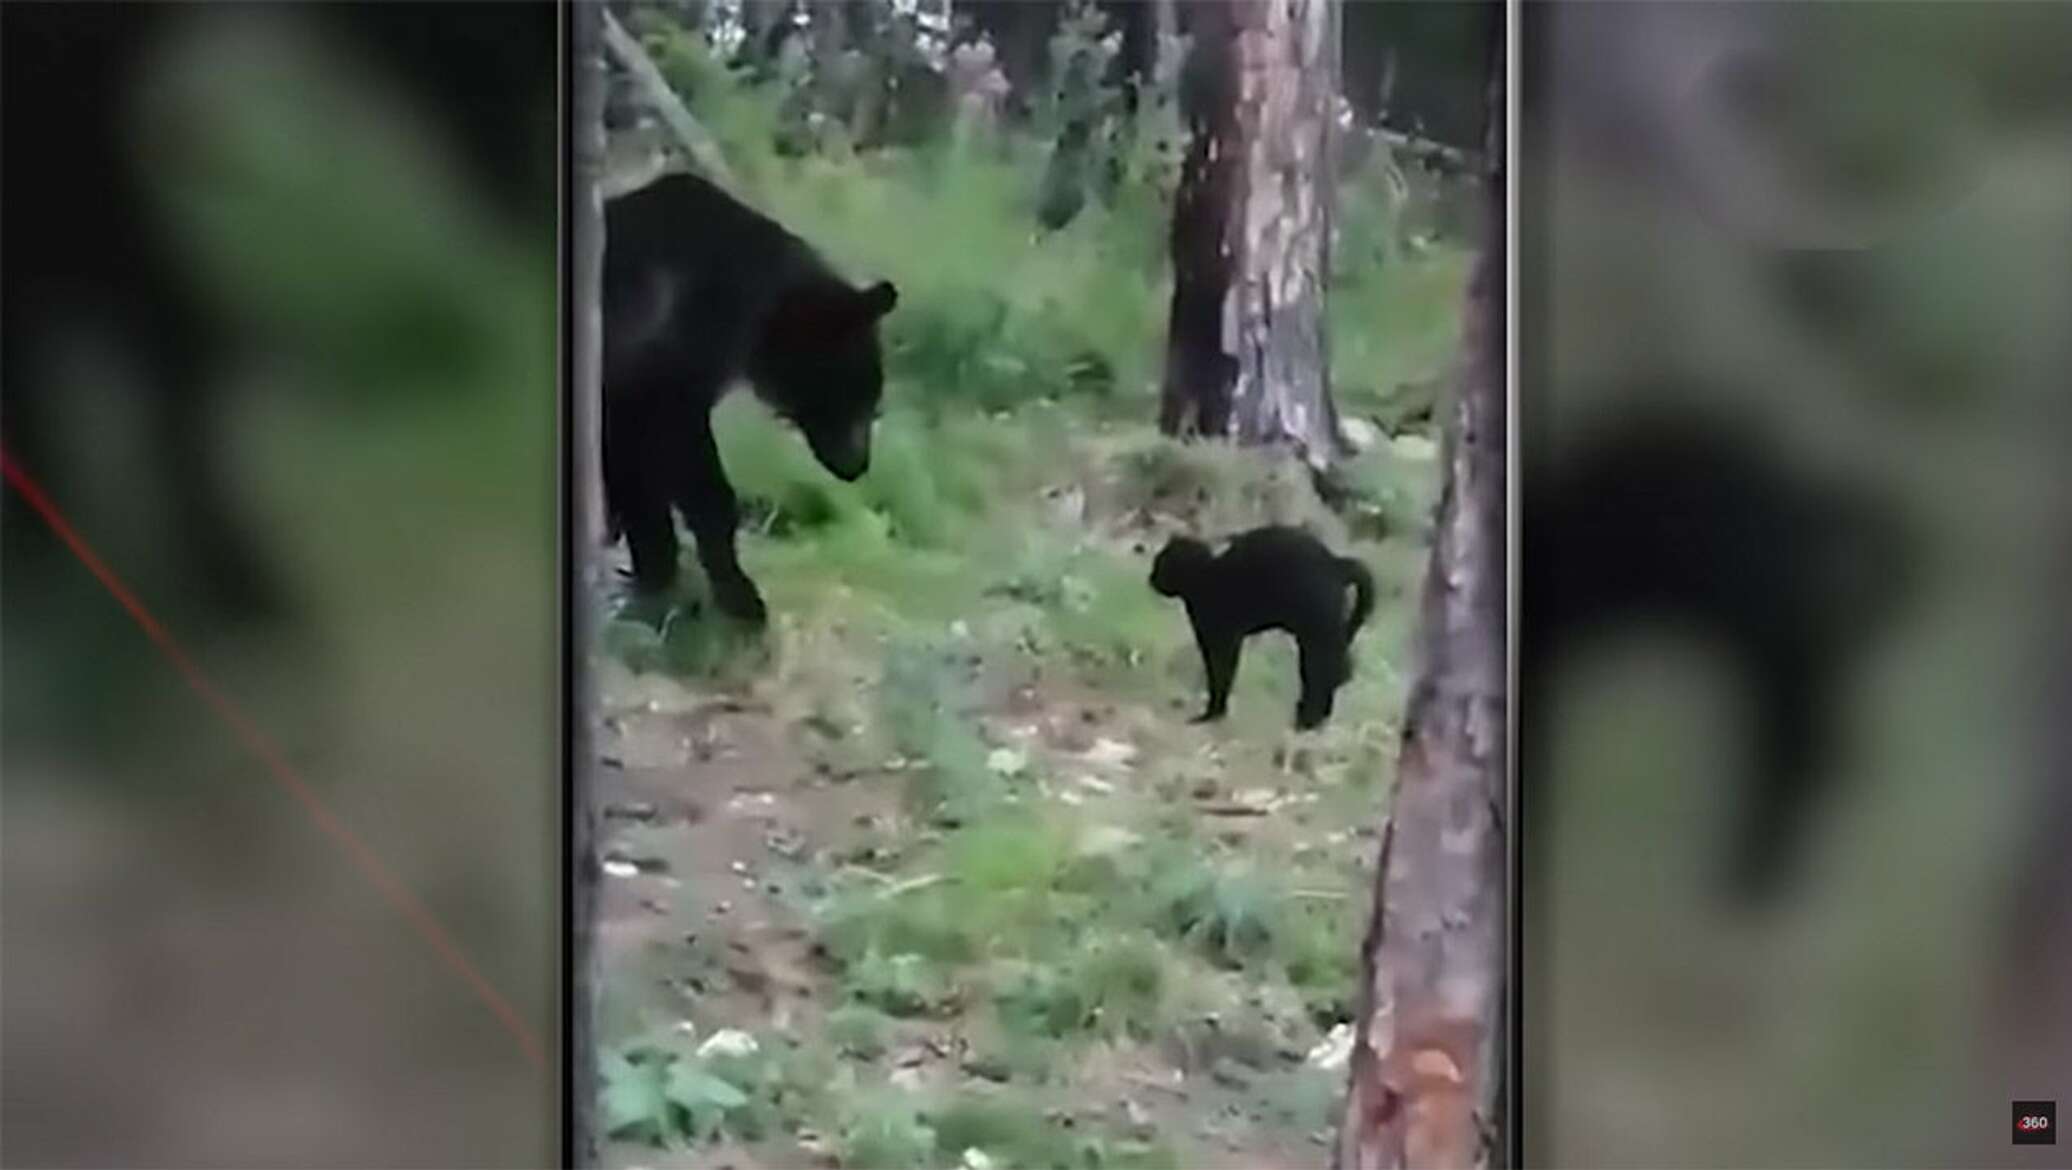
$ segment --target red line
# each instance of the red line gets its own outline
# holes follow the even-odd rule
[[[329,808],[293,768],[265,733],[210,681],[162,625],[100,559],[28,473],[0,445],[0,473],[115,598],[171,662],[188,683],[265,766],[277,782],[301,803],[317,827],[344,851],[366,877],[411,924],[454,973],[460,976],[519,1043],[532,1064],[544,1072],[546,1060],[539,1039],[493,985],[473,966],[431,912]]]

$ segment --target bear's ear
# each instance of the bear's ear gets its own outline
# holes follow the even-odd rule
[[[891,282],[881,280],[862,292],[860,306],[865,312],[869,320],[874,321],[884,317],[896,306],[898,297],[896,288]]]

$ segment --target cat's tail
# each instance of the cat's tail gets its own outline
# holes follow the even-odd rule
[[[1354,593],[1353,606],[1347,626],[1347,642],[1351,641],[1371,614],[1373,609],[1375,585],[1371,572],[1363,562],[1349,557],[1340,557],[1339,565]]]

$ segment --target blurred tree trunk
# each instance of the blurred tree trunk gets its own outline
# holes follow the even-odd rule
[[[1161,423],[1166,432],[1234,438],[1249,445],[1289,446],[1314,466],[1329,463],[1336,447],[1336,415],[1330,399],[1324,321],[1331,211],[1331,139],[1338,6],[1329,0],[1232,0],[1203,6],[1191,13],[1196,45],[1182,76],[1182,111],[1192,134],[1176,198],[1172,234],[1174,285]]]
[[[823,73],[850,47],[850,8],[853,0],[810,0],[810,23],[813,61],[816,72]]]
[[[1046,80],[1051,36],[1057,31],[1063,7],[1060,0],[966,0],[957,10],[970,15],[973,23],[994,45],[997,62],[1011,89],[1006,106],[1017,115],[1026,115],[1032,107],[1034,95]]]
[[[737,63],[749,66],[757,78],[767,76],[774,64],[783,42],[790,31],[794,0],[740,0],[740,19],[744,35],[736,54]]]
[[[1177,69],[1177,54],[1174,50],[1178,40],[1185,32],[1175,0],[1150,0],[1153,13],[1153,75],[1164,97],[1169,101],[1172,95],[1165,91]]]
[[[1139,109],[1142,88],[1154,78],[1162,22],[1169,24],[1172,18],[1171,0],[1110,0],[1106,7],[1111,27],[1120,33],[1118,52],[1112,61],[1110,82],[1120,88],[1126,114],[1134,116]]]
[[[569,423],[570,438],[564,540],[573,574],[566,611],[570,626],[563,652],[572,656],[566,675],[574,692],[567,696],[566,814],[568,818],[565,896],[569,898],[569,985],[567,993],[568,1154],[575,1167],[596,1166],[599,1154],[597,1041],[595,1029],[599,984],[596,920],[601,873],[596,848],[596,805],[594,794],[596,699],[589,666],[601,607],[598,551],[605,529],[601,479],[601,292],[603,243],[602,181],[605,154],[603,28],[607,13],[597,4],[573,4],[567,9],[573,69],[572,112],[574,166],[569,178],[570,248]]]
[[[1502,31],[1498,25],[1491,61],[1484,246],[1467,291],[1462,373],[1445,421],[1443,485],[1435,541],[1424,585],[1420,661],[1408,704],[1395,784],[1382,834],[1372,917],[1362,952],[1362,985],[1337,1162],[1339,1169],[1479,1167],[1499,1154],[1506,950],[1506,612],[1505,181],[1503,168]]]
[[[1174,198],[1170,237],[1173,280],[1160,423],[1166,434],[1200,433],[1221,434],[1227,431],[1235,361],[1225,351],[1222,324],[1224,303],[1231,290],[1235,254],[1230,242],[1242,193],[1240,163],[1244,152],[1236,109],[1236,23],[1230,6],[1217,4],[1192,12],[1193,45],[1180,70],[1180,106],[1190,136]]]

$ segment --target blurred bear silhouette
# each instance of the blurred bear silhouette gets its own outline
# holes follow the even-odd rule
[[[1647,623],[1660,623],[1717,651],[1751,702],[1753,758],[1742,785],[1738,822],[1729,831],[1724,893],[1744,908],[1767,905],[1792,881],[1830,787],[1840,694],[1866,649],[1890,627],[1912,587],[1913,542],[1895,510],[1854,483],[1802,471],[1766,451],[1762,439],[1704,411],[1657,410],[1629,417],[1546,462],[1522,490],[1521,686],[1521,788],[1547,783],[1547,721],[1560,716],[1552,678],[1598,639]],[[1527,817],[1546,806],[1526,796]]]
[[[122,509],[156,537],[151,560],[190,626],[270,620],[285,616],[289,601],[228,480],[220,396],[231,359],[248,338],[206,302],[195,265],[165,225],[153,168],[167,153],[193,144],[163,141],[145,130],[151,84],[168,49],[217,11],[195,3],[79,3],[0,6],[0,142],[4,142],[8,188],[0,212],[5,347],[0,349],[0,418],[10,458],[44,485],[61,509],[81,496],[81,474],[65,458],[86,432],[89,446],[108,446],[108,419],[92,417],[60,388],[60,370],[86,347],[123,368],[121,409],[144,434],[137,458],[123,467]],[[553,80],[558,40],[553,4],[449,3],[273,5],[262,14],[329,50],[376,88],[388,90],[449,148],[485,204],[525,219],[551,240],[557,174]],[[4,509],[5,550],[11,571],[33,571],[60,550],[43,521],[12,497]]]

